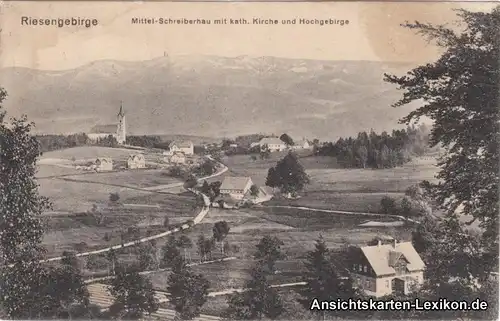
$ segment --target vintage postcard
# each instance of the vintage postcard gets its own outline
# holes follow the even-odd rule
[[[166,2],[5,1],[0,3],[0,319],[254,320],[491,319],[498,318],[498,245],[500,5],[493,2],[312,2],[274,3],[244,2]]]

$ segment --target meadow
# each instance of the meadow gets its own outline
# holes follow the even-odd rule
[[[321,235],[329,248],[338,249],[347,244],[356,245],[365,244],[376,236],[381,235],[390,235],[399,239],[409,239],[409,226],[392,227],[363,228],[358,225],[374,218],[361,215],[351,215],[329,214],[294,209],[264,208],[250,208],[235,210],[226,210],[212,209],[203,222],[185,233],[195,243],[198,235],[202,234],[207,238],[212,236],[212,229],[215,222],[223,220],[229,223],[230,231],[226,239],[229,245],[226,255],[238,257],[236,260],[214,263],[192,268],[203,275],[210,281],[212,291],[242,287],[249,276],[250,271],[255,262],[252,258],[256,250],[256,245],[264,235],[276,236],[284,243],[282,250],[287,258],[277,263],[278,274],[273,275],[270,280],[271,284],[287,283],[300,281],[303,274],[303,261],[306,253],[312,250],[316,241]],[[161,272],[150,275],[155,287],[159,290],[163,290],[167,287],[168,272]],[[189,250],[191,259],[196,263],[199,259],[197,253],[196,244]],[[214,254],[218,257],[220,249],[217,243]]]
[[[437,170],[434,158],[416,158],[403,166],[390,169],[349,169],[339,168],[334,158],[326,156],[312,156],[304,154],[299,155],[300,161],[310,178],[310,182],[300,194],[300,198],[295,200],[276,199],[267,203],[271,205],[293,205],[336,210],[379,213],[380,209],[380,200],[385,196],[389,196],[398,200],[403,197],[404,193],[407,188],[424,180],[433,181]],[[259,159],[253,160],[247,155],[237,155],[224,158],[223,161],[230,169],[226,175],[239,176],[250,176],[256,185],[264,186],[268,170],[287,153],[272,153],[270,159],[263,160]]]

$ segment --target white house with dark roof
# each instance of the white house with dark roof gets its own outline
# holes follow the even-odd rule
[[[96,159],[95,164],[95,170],[98,171],[112,171],[113,169],[113,162],[111,158],[104,157],[100,157]]]
[[[144,168],[146,167],[145,158],[143,154],[139,153],[138,154],[130,155],[127,160],[127,168],[132,169],[137,169]]]
[[[287,149],[287,145],[280,139],[276,137],[265,137],[260,140],[259,143],[261,150],[264,150],[265,148],[269,149],[269,151],[273,152],[286,150]]]
[[[182,153],[186,155],[193,155],[194,153],[194,144],[190,141],[174,141],[169,144],[169,150],[166,152],[164,152],[164,155],[168,155],[172,156],[176,153]]]
[[[413,287],[423,284],[425,264],[413,246],[411,242],[403,242],[399,243],[394,239],[388,244],[384,244],[379,240],[377,245],[370,246],[354,247],[350,248],[349,257],[348,268],[356,286],[364,291],[368,296],[380,297],[397,292],[407,294],[411,291]]]
[[[221,196],[229,196],[235,199],[242,199],[249,191],[253,183],[250,177],[225,177],[221,184],[220,191]]]
[[[296,143],[291,147],[294,149],[311,149],[312,147],[308,140],[304,139],[302,140],[294,142]]]

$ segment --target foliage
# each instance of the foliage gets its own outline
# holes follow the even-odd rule
[[[283,301],[277,290],[271,287],[267,280],[265,271],[259,264],[251,271],[251,278],[245,285],[246,291],[242,293],[236,293],[228,298],[228,309],[224,313],[226,318],[232,320],[249,320],[262,319],[264,316],[270,319],[277,319],[284,311],[284,306]]]
[[[118,202],[120,199],[120,197],[118,193],[110,193],[109,198],[110,201],[114,203]]]
[[[256,251],[253,257],[258,260],[267,267],[269,272],[275,272],[275,265],[276,261],[285,259],[286,255],[282,252],[281,247],[285,244],[279,238],[266,235],[260,241],[256,246]]]
[[[257,197],[259,194],[259,190],[258,186],[256,186],[255,184],[251,186],[250,191],[251,195],[255,197]]]
[[[170,221],[168,216],[166,216],[164,217],[163,226],[167,228],[170,226]]]
[[[40,151],[45,152],[75,147],[80,146],[89,145],[90,141],[88,137],[85,133],[76,133],[78,134],[64,135],[36,135],[35,137],[38,142],[40,146]]]
[[[126,139],[126,144],[134,146],[138,146],[146,148],[161,148],[165,146],[165,143],[168,147],[168,141],[167,143],[163,142],[162,141],[161,137],[152,135],[143,135],[141,136],[127,136]]]
[[[391,135],[386,132],[378,134],[371,130],[369,134],[365,132],[360,132],[356,138],[351,137],[345,138],[341,138],[335,143],[327,142],[317,149],[317,154],[325,156],[331,156],[337,158],[337,163],[346,168],[365,168],[367,167],[376,169],[385,168],[391,168],[402,165],[411,160],[411,156],[421,156],[430,151],[428,145],[429,129],[425,124],[421,124],[419,127],[409,126],[405,129],[397,130],[393,130]]]
[[[208,296],[209,282],[203,276],[203,275],[192,272],[190,268],[186,266],[173,268],[173,273],[168,276],[167,298],[174,306],[174,308],[181,320],[190,320],[200,315],[201,308],[206,301]]]
[[[346,300],[350,298],[354,298],[357,294],[353,286],[351,279],[342,279],[342,277],[330,256],[330,252],[321,236],[315,243],[315,249],[307,253],[305,264],[306,270],[303,279],[306,283],[306,286],[297,291],[302,295],[299,301],[306,309],[310,309],[314,299],[320,301],[335,301],[339,299]],[[342,313],[346,315],[346,311],[337,311],[337,313]],[[320,312],[318,309],[312,312]]]
[[[287,145],[289,146],[293,146],[294,145],[294,141],[293,140],[288,134],[285,133],[283,134],[278,138],[282,141]]]
[[[150,314],[156,312],[159,306],[158,302],[154,295],[154,291],[150,280],[138,273],[136,268],[130,271],[126,271],[125,269],[118,269],[116,276],[111,282],[110,294],[116,299],[110,309],[113,315],[122,317],[136,319],[141,318],[144,313]]]
[[[177,238],[177,246],[183,249],[184,251],[184,259],[186,260],[188,257],[187,249],[191,248],[193,247],[193,243],[191,239],[185,234],[181,234],[179,238],[178,240]]]
[[[441,145],[444,150],[439,162],[438,183],[424,182],[425,190],[446,215],[441,221],[425,220],[413,235],[413,240],[422,252],[428,271],[430,293],[434,297],[450,298],[453,292],[468,298],[470,289],[477,290],[479,285],[487,284],[491,271],[498,271],[498,223],[499,201],[498,187],[500,182],[498,168],[499,160],[499,120],[498,116],[499,96],[498,86],[500,79],[499,54],[500,6],[489,12],[472,12],[465,10],[456,11],[462,23],[459,32],[446,27],[415,22],[404,25],[442,47],[443,54],[434,62],[414,68],[404,76],[386,75],[384,80],[398,86],[405,94],[393,107],[406,105],[414,101],[422,102],[421,107],[409,113],[401,122],[408,124],[417,121],[422,117],[429,117],[434,123],[429,137],[431,146]],[[477,235],[467,230],[467,224],[461,223],[460,217],[466,215],[478,222],[481,229]]]
[[[224,246],[223,242],[224,240],[227,236],[229,232],[230,228],[227,222],[225,221],[219,221],[214,224],[213,229],[213,239],[218,242],[220,243],[221,251],[222,254],[224,254]]]
[[[140,269],[142,270],[146,270],[155,269],[156,267],[156,248],[151,243],[147,242],[145,242],[136,247],[137,251],[138,263]]]
[[[380,203],[382,212],[388,214],[395,214],[396,212],[396,203],[394,199],[394,198],[387,196],[382,197],[382,198]]]
[[[302,190],[305,185],[309,183],[309,178],[306,173],[296,154],[290,151],[284,158],[279,161],[276,166],[268,171],[268,175],[266,179],[266,185],[273,188],[278,187],[284,193],[295,193]]]
[[[67,251],[63,251],[62,255],[61,264],[67,266],[77,269],[79,265],[78,258],[77,258],[75,253],[73,252]]]
[[[195,176],[200,177],[204,177],[209,176],[213,174],[217,171],[217,163],[214,161],[210,159],[205,159],[204,162],[192,170],[192,172]]]
[[[160,263],[161,268],[168,267],[172,267],[176,264],[181,260],[183,260],[183,259],[180,252],[178,248],[178,242],[174,236],[170,236],[165,244],[162,249],[162,257]]]

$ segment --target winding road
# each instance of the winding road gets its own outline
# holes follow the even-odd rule
[[[205,204],[197,215],[193,219],[193,225],[185,224],[177,228],[147,237],[145,237],[132,241],[126,243],[91,251],[76,253],[76,257],[84,257],[97,254],[105,253],[111,251],[133,246],[153,240],[165,237],[174,233],[189,229],[194,225],[199,224],[209,212],[210,201],[207,196],[194,189],[187,189],[197,195],[202,195]],[[209,176],[199,178],[198,181],[202,181],[208,179],[219,176],[228,171],[228,167],[220,163],[221,167],[217,172]],[[59,256],[39,261],[42,263],[59,261],[64,257]],[[177,182],[173,184],[163,185],[162,184],[161,189],[165,189],[173,186],[173,185],[177,186]],[[206,157],[213,160],[210,156]],[[142,189],[148,191],[153,191],[146,189]],[[9,265],[11,268],[13,265]]]

